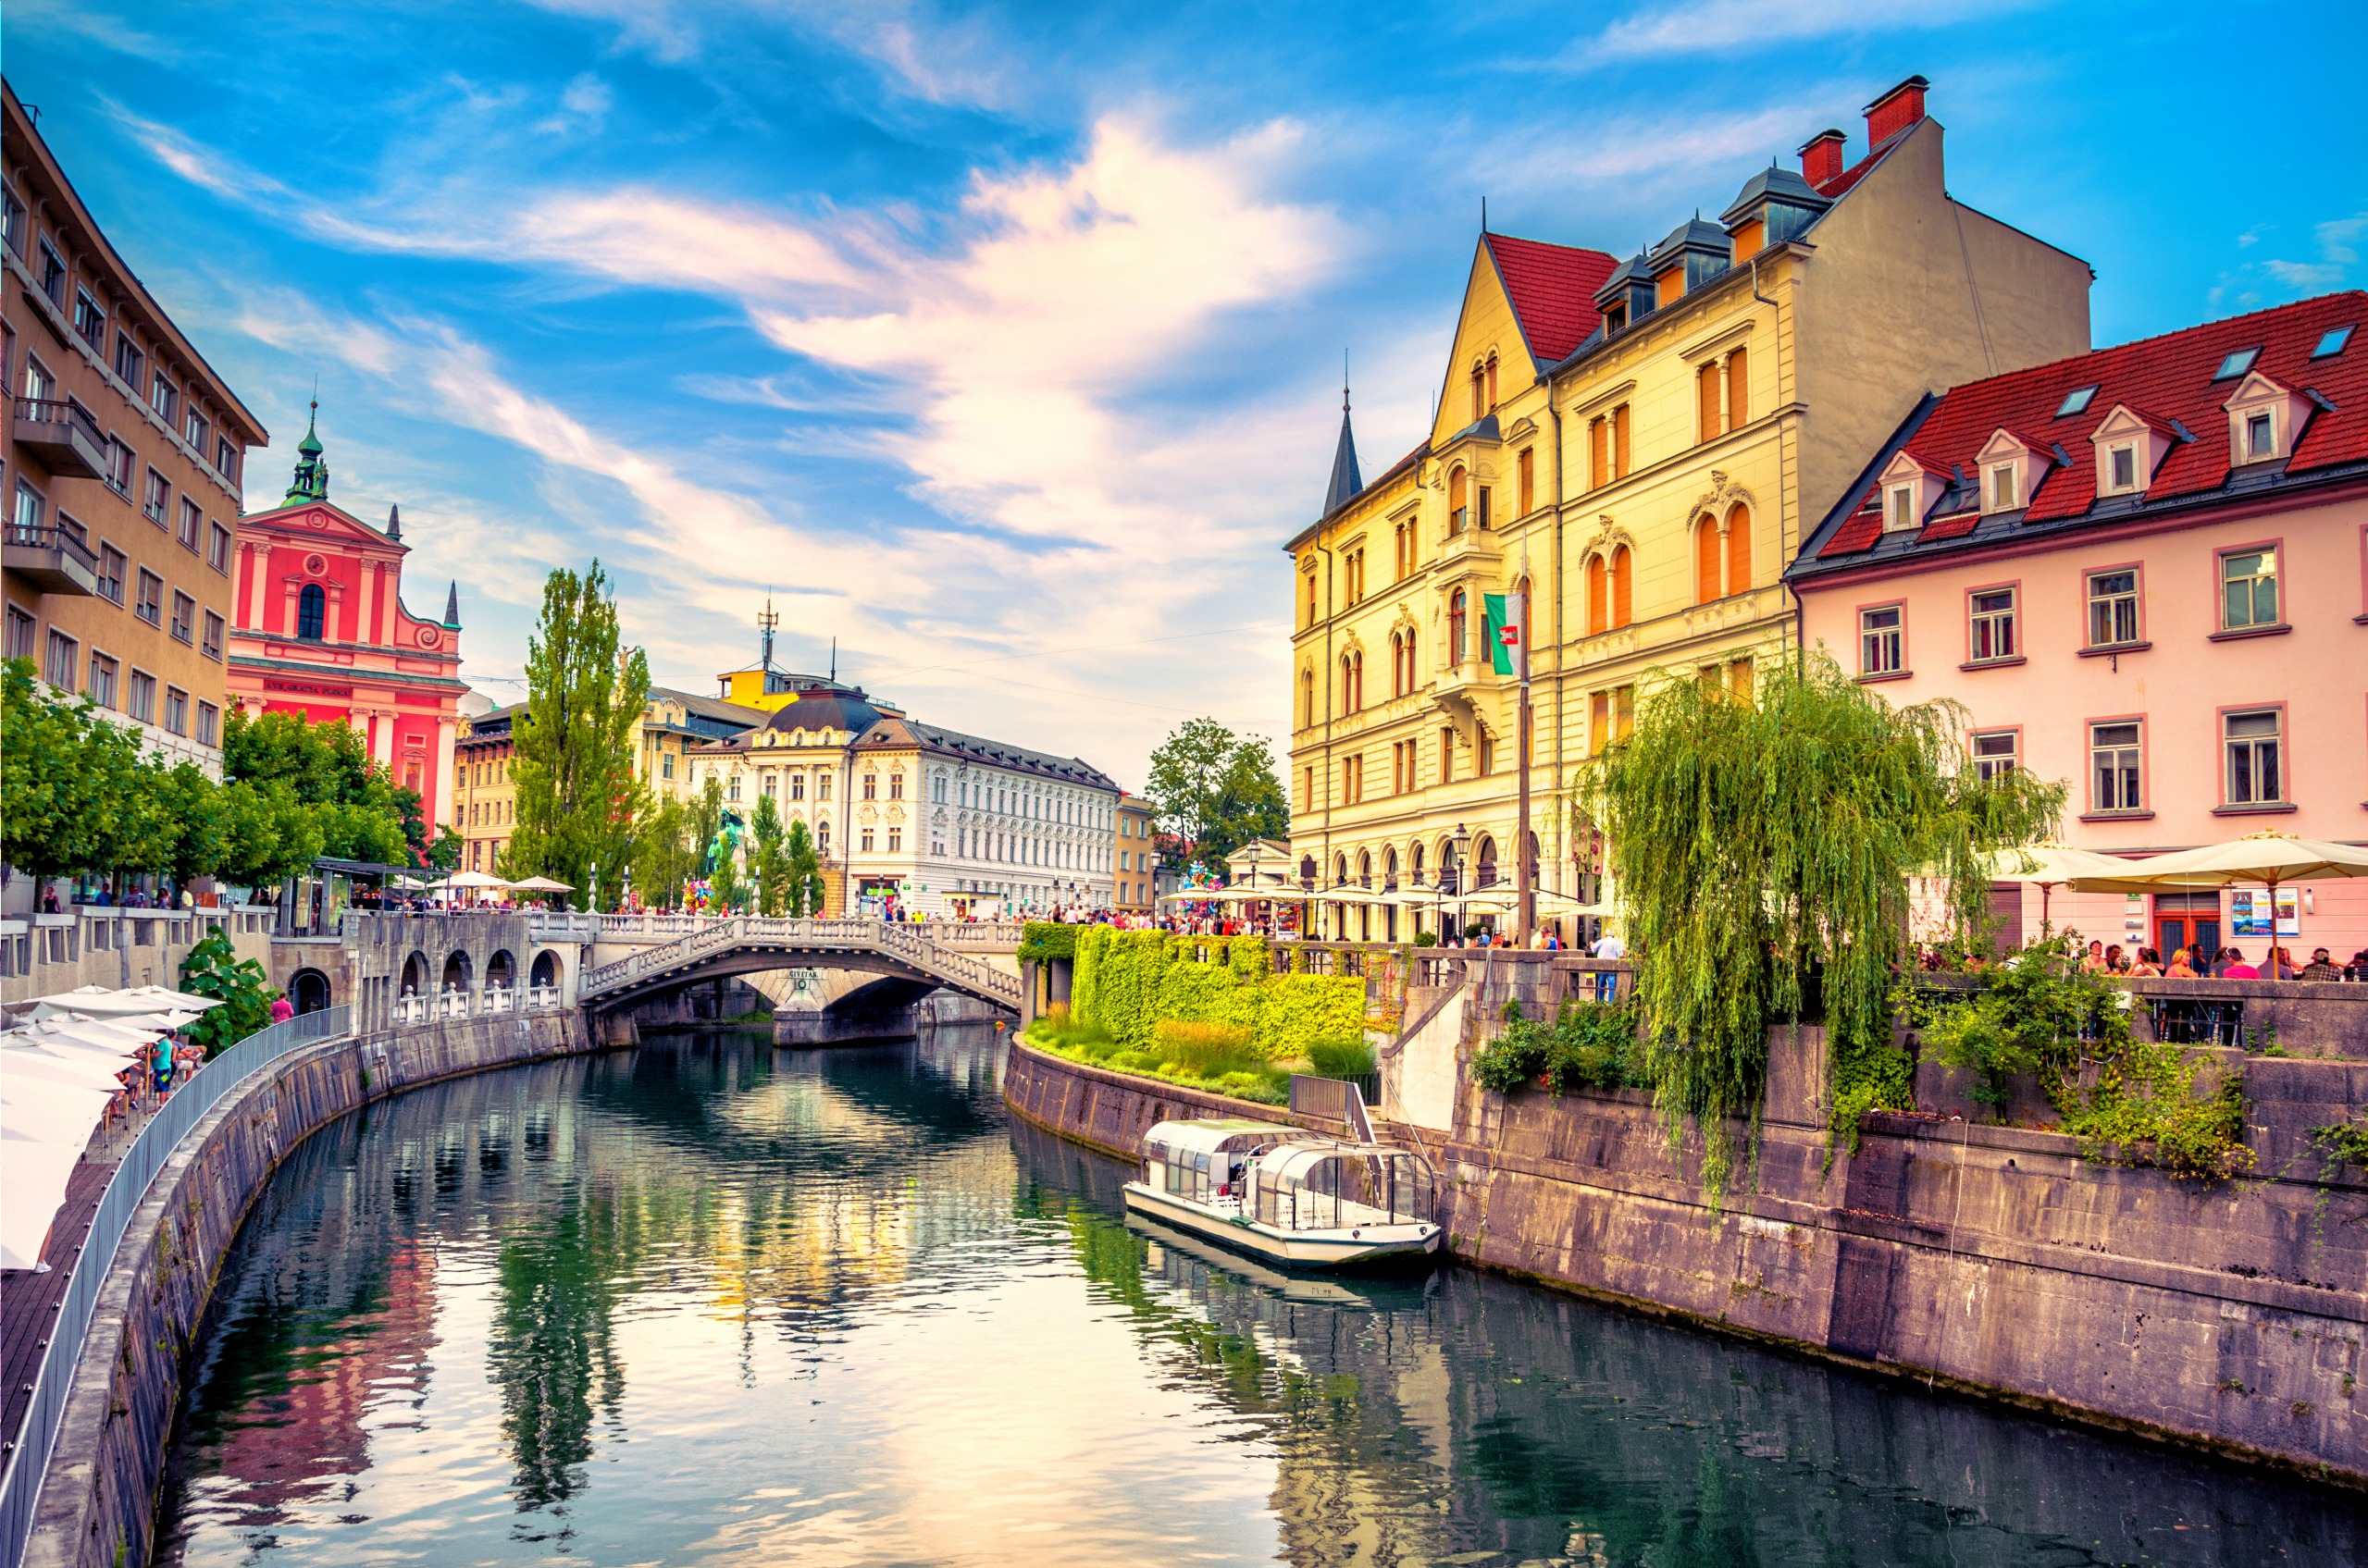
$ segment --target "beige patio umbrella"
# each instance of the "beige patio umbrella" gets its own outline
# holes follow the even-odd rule
[[[2302,838],[2273,829],[2238,839],[2136,862],[2137,879],[2151,888],[2164,886],[2221,887],[2259,882],[2268,888],[2271,928],[2270,945],[2277,946],[2275,891],[2282,883],[2368,876],[2368,847]]]
[[[18,1105],[10,1104],[8,1124],[0,1128],[0,1269],[46,1268],[40,1261],[41,1250],[63,1201],[71,1174],[84,1154],[85,1143],[50,1138],[14,1125]],[[71,1125],[81,1120],[70,1089],[60,1104],[28,1108],[28,1116],[46,1120],[63,1116],[63,1123],[52,1120],[50,1125]],[[98,1117],[94,1108],[86,1120],[94,1124]]]
[[[2161,883],[2145,877],[2145,869],[2153,864],[2082,849],[2051,839],[1993,852],[1989,860],[1991,880],[2029,883],[2042,888],[2042,934],[2050,929],[2049,903],[2053,889],[2064,885],[2080,892],[2149,893]]]
[[[546,877],[539,875],[506,884],[513,889],[522,891],[565,892],[574,890],[573,885]]]

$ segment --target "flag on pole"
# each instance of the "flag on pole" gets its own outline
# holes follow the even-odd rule
[[[1484,632],[1489,643],[1493,670],[1496,674],[1527,677],[1528,668],[1525,595],[1517,593],[1506,595],[1484,595]]]

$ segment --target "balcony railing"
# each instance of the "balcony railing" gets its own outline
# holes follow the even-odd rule
[[[60,477],[100,477],[105,471],[106,439],[89,412],[71,400],[20,398],[14,400],[14,440],[31,452],[54,475]]]
[[[39,586],[42,592],[96,596],[99,586],[98,560],[92,549],[73,532],[56,525],[22,525],[12,521],[0,525],[0,539],[5,539],[5,565],[9,574],[21,575]]]

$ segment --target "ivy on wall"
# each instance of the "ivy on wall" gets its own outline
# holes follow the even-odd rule
[[[1365,1024],[1365,981],[1360,977],[1274,972],[1273,954],[1259,937],[1198,938],[1154,931],[1126,932],[1095,926],[1065,928],[1076,932],[1071,1006],[1078,1021],[1100,1028],[1127,1048],[1147,1048],[1163,1019],[1229,1024],[1249,1030],[1262,1054],[1275,1061],[1301,1057],[1316,1041],[1361,1038]],[[1205,947],[1217,961],[1202,962],[1197,955]]]

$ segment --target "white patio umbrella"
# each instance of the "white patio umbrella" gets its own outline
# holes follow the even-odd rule
[[[25,1269],[46,1267],[39,1262],[42,1247],[64,1198],[68,1180],[83,1152],[83,1144],[40,1138],[0,1127],[0,1268]]]
[[[445,879],[443,885],[453,889],[474,890],[508,888],[516,885],[487,873],[472,870],[465,870],[453,873]]]
[[[94,1018],[138,1018],[160,1013],[203,1011],[221,1005],[220,1000],[172,990],[164,986],[152,985],[117,990],[88,986],[13,1005],[11,1012],[29,1009],[31,1018],[37,1019],[70,1013]]]
[[[1990,858],[1990,874],[1993,880],[2027,883],[2042,888],[2042,932],[2050,927],[2049,903],[2053,889],[2064,885],[2081,892],[2146,892],[2160,884],[2142,879],[2143,868],[2151,864],[2082,849],[2052,839],[1994,852]]]
[[[2150,886],[2218,887],[2260,882],[2268,887],[2272,946],[2277,945],[2275,892],[2281,883],[2300,881],[2368,876],[2368,847],[2305,839],[2272,829],[2234,840],[2136,862],[2139,880]]]
[[[513,889],[524,891],[565,892],[575,890],[573,885],[537,874],[532,877],[506,884]]]

